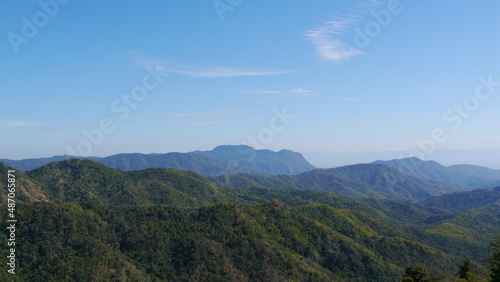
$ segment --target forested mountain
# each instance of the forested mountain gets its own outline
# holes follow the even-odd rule
[[[480,259],[485,252],[485,247],[472,242],[439,234],[433,234],[417,228],[390,224],[365,213],[337,209],[324,205],[288,206],[279,201],[275,200],[264,204],[246,207],[233,204],[220,204],[193,209],[170,206],[140,206],[122,207],[100,206],[90,209],[74,204],[60,204],[46,203],[26,204],[19,206],[19,238],[23,238],[23,244],[18,247],[18,260],[24,262],[18,272],[18,277],[30,281],[36,280],[49,281],[73,280],[88,281],[115,279],[176,281],[202,280],[233,281],[281,281],[293,279],[300,281],[397,281],[403,274],[406,267],[413,265],[423,265],[432,270],[434,275],[439,277],[456,270],[456,264],[463,255]],[[3,257],[7,255],[4,247],[0,252]]]
[[[401,159],[386,161],[376,161],[375,164],[384,164],[398,169],[402,171],[422,178],[441,182],[456,186],[462,186],[466,187],[470,190],[476,188],[487,188],[494,187],[500,182],[500,170],[495,170],[483,167],[471,165],[455,165],[447,167],[440,164],[434,161],[424,161],[414,157],[412,158]]]
[[[207,176],[211,176],[241,173],[260,174],[265,175],[288,174],[296,174],[314,169],[314,166],[305,160],[301,154],[287,150],[282,150],[278,152],[274,152],[269,150],[255,150],[250,147],[241,145],[239,146],[225,145],[216,147],[213,151],[196,151],[188,153],[144,154],[135,153],[129,154],[118,154],[103,158],[97,157],[90,157],[82,159],[90,159],[110,167],[127,171],[144,169],[149,168],[172,168],[192,171]],[[3,163],[22,171],[28,171],[50,163],[56,161],[61,161],[76,158],[71,156],[57,156],[50,158],[31,159],[19,160],[0,160]]]
[[[330,169],[317,169],[297,175],[289,176],[282,175],[274,176],[267,176],[243,174],[212,177],[211,180],[220,185],[230,187],[244,188],[255,187],[263,187],[277,189],[308,189],[332,192],[357,198],[383,198],[395,200],[403,200],[418,201],[436,195],[460,190],[459,188],[439,182],[423,179],[400,171],[389,166],[378,164],[360,164]]]
[[[356,199],[325,191],[292,189],[240,188],[221,187],[193,172],[173,169],[155,168],[128,172],[111,168],[90,160],[77,159],[52,163],[28,172],[16,172],[18,203],[15,210],[19,220],[17,234],[23,243],[16,246],[19,264],[17,281],[113,280],[160,281],[289,281],[399,281],[408,266],[423,265],[431,271],[433,277],[439,281],[454,275],[463,257],[470,257],[476,267],[480,267],[487,255],[488,244],[496,233],[500,233],[500,212],[491,209],[490,202],[480,202],[456,213],[438,204],[417,204],[370,198]],[[321,185],[312,181],[325,173],[342,184],[348,177],[352,183],[371,181],[378,186],[363,185],[370,189],[386,186],[393,190],[404,185],[411,186],[415,178],[383,165],[362,165],[355,167],[311,171],[297,183]],[[5,183],[8,167],[0,163],[0,181]],[[288,179],[292,176],[275,176],[235,175],[271,179]],[[0,279],[9,282],[5,263],[1,268]],[[6,228],[6,213],[0,213],[0,228]],[[8,256],[7,248],[1,248],[0,256]],[[285,186],[287,181],[277,182]]]
[[[55,162],[25,173],[27,176],[40,186],[49,201],[59,203],[72,203],[110,205],[131,205],[174,204],[185,206],[197,206],[224,201],[217,186],[194,172],[174,169],[150,169],[126,172],[108,167],[93,161],[84,159],[75,159],[67,161]]]
[[[344,178],[343,182],[355,181],[356,185],[351,183],[347,186],[358,186],[354,192],[344,186],[345,194],[353,196],[357,194],[361,197],[385,197],[393,199],[406,199],[419,200],[437,194],[456,191],[495,187],[500,185],[500,171],[473,165],[457,165],[446,167],[434,161],[423,161],[417,158],[402,159],[386,161],[377,161],[369,165],[379,164],[392,167],[405,174],[409,174],[415,177],[412,181],[406,176],[395,176],[395,172],[382,173],[377,180],[369,171],[373,168],[366,167],[362,168],[358,165],[341,167],[343,170],[352,169],[357,172],[341,172],[340,168],[325,171],[317,174],[334,174],[334,178]],[[86,158],[103,164],[110,167],[127,171],[151,168],[172,168],[192,171],[205,176],[212,176],[243,174],[264,175],[296,175],[308,172],[312,172],[315,168],[299,153],[288,150],[282,150],[278,152],[267,150],[256,150],[246,145],[223,145],[208,151],[195,151],[187,153],[147,154],[119,154],[103,158],[95,157]],[[5,164],[22,171],[29,171],[51,162],[72,159],[72,156],[57,156],[50,158],[15,160],[0,160]],[[293,179],[282,178],[278,181],[273,177],[266,179],[256,176],[244,181],[239,177],[234,177],[231,182],[242,182],[235,187],[241,187],[245,181],[247,187],[249,181],[260,187],[271,187],[262,183],[271,181],[276,184],[290,188],[294,186],[301,188],[310,188],[297,185]],[[411,190],[410,194],[403,191],[402,197],[387,196],[399,190],[397,182],[404,180],[414,184],[405,186],[405,190]],[[373,186],[386,185],[385,189],[372,191],[370,187],[362,187],[359,182]],[[326,190],[323,188],[318,189],[313,182],[311,189]],[[367,173],[367,179],[356,173]],[[342,182],[340,179],[330,180],[334,183]],[[221,184],[221,179],[213,179]],[[287,183],[277,183],[283,181]]]
[[[483,208],[487,206],[497,206],[500,210],[500,186],[495,188],[483,189],[479,189],[471,191],[457,193],[453,193],[427,199],[418,204],[422,206],[439,208],[449,212],[461,212],[473,209]]]
[[[115,169],[120,169],[125,171],[138,170],[149,168],[170,168],[194,171],[195,172],[204,175],[217,175],[229,173],[226,162],[215,159],[206,156],[186,153],[149,154],[141,154],[136,153],[132,154],[120,154],[102,158],[91,157],[90,159]],[[252,169],[245,168],[241,168],[248,173],[253,173]]]
[[[7,166],[0,162],[0,182],[1,187],[5,187],[4,192],[6,193],[0,193],[0,199],[3,203],[7,203],[7,188],[2,185],[6,185],[7,181],[8,171],[11,170],[16,172],[14,173],[16,181],[16,193],[15,193],[17,201],[29,202],[46,201],[48,200],[44,192],[39,185],[36,184],[30,179],[24,173],[20,171],[16,171],[14,168]]]

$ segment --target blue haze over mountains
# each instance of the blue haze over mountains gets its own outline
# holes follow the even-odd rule
[[[197,151],[186,153],[144,154],[137,153],[127,154],[119,154],[106,157],[84,157],[113,168],[127,171],[132,170],[137,170],[149,168],[173,168],[193,171],[206,176],[212,176],[224,174],[247,173],[267,175],[283,174],[288,175],[298,174],[304,172],[314,169],[315,167],[305,160],[301,154],[288,150],[282,150],[278,152],[274,152],[269,150],[255,150],[248,146],[241,145],[237,146],[227,145],[223,145],[217,147],[210,151]],[[0,159],[4,164],[23,171],[28,171],[49,163],[56,161],[60,161],[80,157],[65,155],[46,158],[15,160]]]
[[[86,158],[112,168],[128,171],[140,170],[150,168],[172,168],[192,171],[207,177],[218,185],[237,188],[257,187],[275,189],[306,189],[333,192],[357,198],[377,198],[418,202],[437,195],[483,188],[489,188],[500,186],[500,171],[474,165],[462,165],[444,166],[434,161],[424,161],[417,158],[408,158],[362,164],[351,165],[328,169],[319,169],[310,164],[300,153],[287,150],[276,152],[269,150],[258,150],[242,145],[223,145],[208,151],[195,151],[187,153],[147,154],[119,154],[103,158],[95,157]],[[76,158],[71,156],[56,156],[51,158],[16,160],[0,160],[4,164],[23,171],[29,171],[52,162]]]

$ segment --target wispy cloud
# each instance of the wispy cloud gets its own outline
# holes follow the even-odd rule
[[[324,93],[331,89],[327,87],[320,87],[314,86],[311,88],[315,90],[303,88],[296,88],[289,90],[266,90],[246,91],[242,91],[238,93],[251,94],[267,94],[271,95],[276,94],[280,94],[284,96],[301,97],[324,97],[337,99],[347,101],[354,102],[359,100],[359,99],[351,97],[346,96],[332,95]],[[324,91],[316,91],[317,87]]]
[[[223,122],[221,121],[206,121],[202,122],[199,122],[191,123],[191,126],[196,126],[194,127],[202,126],[213,125],[217,124],[221,124]]]
[[[238,93],[249,94],[282,94],[286,92],[287,91],[271,90],[256,90],[252,91],[241,91]]]
[[[128,60],[129,60],[143,68],[148,67],[159,68],[162,70],[160,71],[165,71],[165,65],[168,63],[164,60],[150,58],[143,56],[141,52],[139,51],[132,51],[134,52],[130,52],[127,56]]]
[[[289,70],[265,70],[256,68],[248,67],[217,66],[209,67],[203,67],[186,64],[175,64],[164,60],[147,58],[139,52],[132,52],[128,55],[130,60],[142,67],[152,67],[160,71],[174,73],[199,78],[224,78],[231,77],[254,76],[261,76],[282,75],[296,72]]]
[[[355,47],[341,40],[340,38],[349,32],[351,32],[354,26],[360,22],[365,14],[372,10],[380,7],[383,3],[378,0],[369,0],[361,2],[358,6],[359,8],[353,13],[347,13],[343,15],[334,17],[330,20],[326,21],[319,25],[305,32],[305,37],[311,42],[315,49],[317,56],[322,60],[337,63],[342,63],[349,62],[353,58],[367,54],[366,53]]]
[[[365,11],[366,13],[369,9],[370,10],[378,8],[383,5],[383,2],[382,2],[378,0],[368,0],[364,2],[362,2],[359,4],[361,8],[363,8]]]
[[[230,117],[235,115],[237,111],[230,110],[226,110],[228,111],[216,111],[212,112],[196,113],[182,112],[169,114],[169,116],[176,117],[211,117],[215,116],[226,117]]]
[[[486,140],[489,139],[500,139],[500,136],[485,136],[480,139]]]
[[[472,137],[465,139],[466,141],[473,142],[482,142],[486,140],[491,140],[500,139],[500,136],[485,136],[481,137]]]
[[[284,94],[288,95],[293,94],[297,94],[303,96],[309,96],[314,94],[314,91],[308,89],[300,88],[294,88],[296,89],[286,90],[265,90],[245,91],[240,91],[240,93],[249,94]]]
[[[165,71],[184,75],[193,77],[208,78],[225,78],[230,77],[253,76],[261,76],[280,75],[292,73],[294,71],[274,71],[262,70],[251,68],[225,67],[198,67],[186,65],[182,65],[184,66],[165,67]]]
[[[297,89],[293,89],[292,92],[293,93],[306,94],[310,94],[314,92],[311,90],[300,88],[295,88]]]
[[[0,127],[13,128],[26,127],[41,126],[46,124],[43,122],[24,121],[12,121],[0,120]]]
[[[342,18],[338,17],[333,20],[327,21],[312,29],[306,32],[305,36],[313,45],[318,56],[321,60],[339,63],[349,62],[351,58],[363,55],[366,53],[340,40],[335,38],[335,36],[340,36],[350,30],[351,26],[355,24],[357,20],[353,17],[348,17]]]

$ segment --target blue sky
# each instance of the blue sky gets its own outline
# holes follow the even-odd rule
[[[431,156],[433,149],[468,149],[499,148],[500,92],[500,32],[499,3],[495,1],[381,1],[272,1],[222,0],[212,1],[87,1],[25,0],[0,2],[1,59],[0,158],[16,159],[77,153],[104,156],[124,152],[156,153],[207,150],[221,144],[253,144],[257,147],[275,150],[289,149],[301,152],[350,152],[413,151],[416,156]]]

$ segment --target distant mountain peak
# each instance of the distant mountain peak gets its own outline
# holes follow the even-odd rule
[[[277,152],[279,154],[300,154],[291,150],[283,149]]]
[[[190,153],[203,155],[222,161],[230,163],[234,166],[236,165],[236,169],[235,173],[240,173],[239,168],[248,168],[252,173],[257,174],[269,175],[282,174],[292,175],[312,170],[315,167],[305,160],[302,154],[288,150],[282,150],[278,152],[266,149],[258,149],[258,150],[246,145],[221,145],[210,151],[195,151]]]

